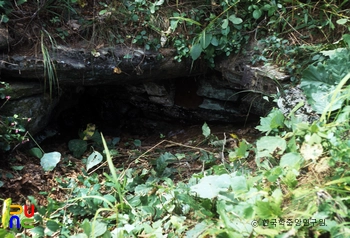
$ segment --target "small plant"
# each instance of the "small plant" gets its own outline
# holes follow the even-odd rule
[[[19,143],[24,143],[28,140],[25,134],[26,131],[23,125],[24,121],[28,122],[32,119],[28,118],[22,118],[16,114],[12,116],[0,116],[0,151],[8,151],[14,146]],[[0,107],[0,111],[5,104],[12,98],[4,94],[4,91],[8,89],[9,85],[4,82],[0,82],[0,98],[5,100]]]

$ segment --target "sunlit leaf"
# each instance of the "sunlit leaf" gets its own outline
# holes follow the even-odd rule
[[[277,136],[276,137],[270,136],[264,136],[257,141],[256,145],[257,149],[257,153],[256,157],[258,158],[265,157],[271,157],[274,153],[281,154],[286,150],[286,142],[284,139]]]
[[[283,113],[279,110],[275,108],[267,115],[269,116],[260,119],[260,125],[255,128],[261,131],[261,132],[265,132],[268,134],[274,129],[283,128],[284,126],[284,117]]]
[[[342,25],[346,24],[348,21],[348,19],[344,18],[340,19],[339,18],[336,22],[337,24]]]
[[[211,131],[206,122],[205,122],[202,127],[202,134],[206,137],[208,137],[211,133]]]
[[[93,151],[87,159],[86,169],[87,171],[98,164],[102,163],[103,157],[98,151]]]
[[[226,29],[228,27],[228,23],[229,23],[228,19],[224,19],[223,21],[222,19],[222,23],[221,27],[222,29]]]
[[[91,237],[98,237],[102,235],[106,232],[107,228],[107,225],[105,223],[98,221],[94,221],[92,224],[92,228]]]
[[[301,154],[295,153],[286,153],[281,157],[280,164],[281,167],[288,167],[293,168],[299,170],[301,167],[304,160],[303,159],[300,155]]]
[[[226,192],[230,187],[234,192],[238,193],[242,192],[247,191],[247,185],[246,178],[243,176],[236,176],[233,174],[231,175],[227,174],[223,174],[221,175],[210,175],[205,177],[201,179],[199,183],[191,187],[191,191],[196,193],[199,197],[203,198],[207,198],[211,199],[217,197],[220,192]]]
[[[234,14],[230,16],[229,19],[233,24],[237,25],[242,23],[244,21],[242,19],[235,16],[235,14]]]
[[[91,139],[91,138],[95,132],[96,127],[95,124],[89,123],[86,128],[83,132],[83,140],[87,140]]]
[[[3,203],[2,214],[2,226],[3,228],[7,228],[9,227],[10,211],[10,206],[12,202],[12,199],[10,198],[6,198],[8,199],[5,199]]]
[[[51,171],[55,168],[57,164],[60,160],[61,158],[61,154],[58,152],[52,152],[50,153],[45,153],[43,157],[41,159],[41,165],[44,171]]]

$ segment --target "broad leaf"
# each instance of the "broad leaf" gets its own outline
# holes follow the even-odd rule
[[[106,232],[107,228],[107,225],[105,223],[98,221],[96,221],[92,223],[92,230],[91,237],[98,237],[102,235]]]
[[[262,11],[259,9],[255,9],[253,12],[253,18],[255,19],[259,19],[262,15]]]
[[[206,138],[210,135],[211,131],[206,122],[205,122],[202,127],[202,133]]]
[[[201,179],[199,183],[191,187],[191,191],[197,193],[198,196],[202,198],[207,198],[211,199],[216,197],[218,196],[220,192],[225,192],[229,190],[230,188],[234,191],[232,192],[240,193],[248,190],[247,185],[246,178],[243,176],[237,176],[234,174],[228,175],[230,174],[225,174],[221,175],[213,175],[207,176]]]
[[[41,158],[43,157],[43,153],[39,148],[35,147],[29,150],[29,152],[30,154],[40,159]]]
[[[222,22],[221,28],[224,29],[226,29],[228,27],[228,23],[229,23],[228,19],[224,19]]]
[[[87,171],[98,164],[103,160],[103,156],[97,151],[95,151],[90,154],[91,155],[87,158],[87,162],[86,169]]]
[[[60,228],[60,225],[56,222],[52,220],[48,220],[46,223],[46,227],[52,231],[55,232]]]
[[[45,153],[43,157],[41,159],[41,166],[42,166],[44,171],[52,171],[56,166],[60,160],[61,158],[61,154],[58,152],[52,152],[50,153]]]
[[[228,18],[233,24],[238,25],[236,24],[240,24],[244,21],[242,19],[235,16],[235,14],[232,15]]]
[[[72,151],[74,156],[78,158],[81,157],[86,150],[87,148],[87,142],[83,140],[79,139],[74,139],[69,141],[68,146],[69,150]]]
[[[301,154],[295,153],[287,153],[281,157],[280,164],[281,167],[288,167],[293,168],[297,170],[299,170],[301,167],[304,160],[300,155]]]
[[[266,134],[269,134],[272,130],[285,127],[284,126],[284,117],[283,113],[279,110],[275,108],[268,114],[268,116],[264,118],[261,118],[260,121],[260,125],[255,128],[259,130],[262,132],[266,132]]]
[[[190,54],[192,58],[192,60],[194,60],[198,59],[202,52],[202,46],[198,43],[196,44],[194,44],[191,49],[190,52]]]
[[[286,141],[282,138],[276,136],[276,137],[269,136],[265,136],[263,137],[257,141],[256,146],[257,144],[257,152],[256,156],[257,158],[266,157],[272,157],[274,153],[281,154],[286,150]]]
[[[340,92],[333,98],[333,93],[336,87],[343,78],[349,73],[350,63],[350,49],[339,49],[337,50],[322,52],[330,58],[323,63],[319,62],[317,63],[319,64],[311,65],[306,69],[303,72],[300,86],[303,90],[310,104],[317,113],[322,114],[326,108],[330,111],[336,110],[340,108],[345,99],[345,98],[341,96],[345,93]],[[328,109],[328,105],[332,105],[332,107]]]

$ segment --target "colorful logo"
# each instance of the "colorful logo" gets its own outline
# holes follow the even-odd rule
[[[31,206],[25,205],[23,206],[15,204],[11,204],[11,199],[6,199],[4,202],[2,214],[2,226],[5,228],[9,227],[7,228],[13,229],[15,223],[18,230],[22,227],[27,229],[34,228],[34,219],[32,218],[34,215],[35,209],[34,205],[29,205]],[[24,218],[20,215],[24,212]]]

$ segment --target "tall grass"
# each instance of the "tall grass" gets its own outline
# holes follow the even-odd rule
[[[55,41],[48,32],[44,29],[41,32],[41,49],[43,57],[44,75],[44,84],[45,92],[48,83],[50,99],[52,99],[53,94],[53,90],[56,86],[57,90],[59,90],[59,82],[55,65],[52,59],[51,58],[50,53],[45,43],[44,38],[45,40],[45,35],[47,36],[52,46],[56,45]]]

